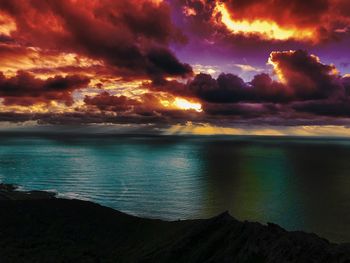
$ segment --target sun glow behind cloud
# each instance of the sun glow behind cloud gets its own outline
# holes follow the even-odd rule
[[[191,102],[185,99],[177,97],[174,101],[173,104],[180,109],[187,110],[194,110],[198,112],[202,112],[202,107],[200,103],[197,103]]]
[[[214,12],[215,17],[220,16],[220,22],[226,26],[233,34],[241,34],[248,35],[250,34],[257,35],[264,39],[271,40],[286,40],[293,39],[305,41],[306,40],[311,41],[315,39],[315,33],[312,29],[289,28],[284,28],[280,26],[274,21],[262,20],[257,20],[252,21],[248,20],[234,20],[227,9],[224,3],[217,3]]]
[[[248,129],[253,134],[271,135],[290,134],[293,126],[321,124],[348,125],[350,121],[350,77],[346,74],[350,64],[347,59],[350,21],[349,15],[342,12],[349,9],[348,0],[326,0],[330,5],[322,5],[321,1],[292,1],[274,0],[268,1],[208,0],[184,1],[145,0],[115,1],[111,0],[95,1],[72,0],[68,1],[30,1],[25,5],[20,1],[11,1],[10,5],[2,5],[0,12],[0,121],[18,121],[35,120],[44,124],[69,123],[97,124],[105,123],[155,126],[159,129],[171,126],[175,126],[175,133],[190,131],[196,134],[246,134]],[[297,130],[302,134],[312,134],[317,130],[312,127]],[[194,124],[182,127],[185,122]],[[271,58],[266,66],[268,54]],[[253,130],[250,125],[258,125]]]
[[[193,110],[198,112],[202,112],[202,106],[201,104],[196,102],[192,102],[186,99],[178,97],[175,98],[175,99],[171,101],[167,100],[162,100],[160,101],[163,106],[167,108],[171,108],[183,110]]]

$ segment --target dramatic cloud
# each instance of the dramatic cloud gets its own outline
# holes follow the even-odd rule
[[[102,61],[110,66],[126,70],[137,76],[149,76],[156,79],[165,76],[186,76],[192,72],[191,67],[180,62],[168,47],[169,42],[182,42],[186,39],[171,22],[169,6],[165,3],[147,0],[137,1],[71,1],[67,0],[61,1],[40,1],[32,0],[26,1],[16,0],[12,1],[0,0],[0,8],[16,26],[16,30],[8,32],[11,38],[24,45],[46,49],[59,50],[60,52],[77,53]]]
[[[325,116],[342,117],[349,117],[350,115],[350,99],[348,98],[346,99],[334,101],[330,100],[322,101],[313,101],[301,103],[297,103],[292,107],[297,111],[311,113],[317,115]]]
[[[108,92],[104,92],[94,97],[90,96],[86,96],[84,100],[85,104],[89,106],[94,106],[98,108],[98,109],[102,111],[123,112],[130,110],[135,106],[140,104],[140,102],[136,100],[128,98],[125,96],[111,96]]]
[[[19,71],[15,77],[6,78],[0,71],[0,97],[4,99],[3,104],[6,105],[16,105],[27,106],[39,103],[48,103],[53,100],[56,101],[63,102],[68,106],[73,104],[73,100],[72,95],[73,91],[86,87],[89,83],[89,79],[75,75],[66,77],[58,76],[44,80],[36,78],[28,73],[21,71]]]
[[[217,27],[224,27],[234,36],[240,35],[249,38],[257,37],[264,40],[270,40],[285,41],[290,40],[314,42],[338,38],[347,33],[350,25],[350,14],[348,11],[348,4],[346,0],[312,0],[308,1],[296,0],[291,1],[277,0],[260,1],[258,0],[231,0],[225,1],[180,0],[174,1],[183,6],[183,14],[188,17],[192,27],[196,28],[206,24],[206,31],[210,32],[221,30]]]
[[[187,0],[136,0],[124,1],[102,0],[26,0],[0,0],[0,121],[51,123],[51,124],[102,123],[167,126],[190,123],[225,126],[240,125],[275,125],[286,126],[315,124],[320,125],[350,123],[350,76],[346,75],[350,61],[346,56],[350,51],[350,22],[349,3],[345,0],[284,1],[280,0],[229,0],[225,1]]]
[[[112,95],[106,92],[100,94],[95,96],[86,96],[84,100],[86,106],[88,106],[89,112],[95,112],[94,108],[105,114],[116,117],[113,122],[116,123],[128,119],[138,119],[137,122],[141,122],[142,117],[145,123],[149,122],[171,123],[185,122],[199,115],[199,111],[190,107],[186,108],[187,105],[179,104],[177,99],[170,95],[159,94],[155,93],[145,93],[139,96],[137,100],[121,96]],[[185,100],[181,100],[185,103],[191,103]]]
[[[344,54],[350,53],[350,15],[347,0],[305,1],[294,0],[290,1],[249,1],[232,1],[174,0],[169,0],[174,10],[174,21],[184,32],[188,36],[188,43],[185,47],[176,50],[179,57],[185,59],[193,65],[199,64],[203,66],[218,66],[217,72],[229,72],[241,74],[238,70],[234,70],[229,64],[247,64],[255,68],[265,68],[266,57],[273,51],[304,49],[323,58],[329,58],[328,62],[333,62],[342,73],[348,73],[342,65],[347,65],[349,60]],[[240,75],[246,79],[250,79],[254,73]],[[235,11],[236,7],[240,11]]]
[[[333,65],[328,65],[322,64],[317,56],[309,55],[306,51],[298,50],[299,51],[276,52],[272,52],[270,56],[269,63],[273,65],[275,73],[276,73],[280,81],[275,81],[266,73],[255,75],[251,82],[246,82],[241,78],[233,74],[220,74],[217,79],[212,78],[209,74],[198,74],[188,85],[188,92],[204,101],[214,103],[254,102],[285,102],[327,98],[343,96],[344,89],[337,71]],[[171,85],[169,91],[174,92]],[[177,94],[181,89],[177,88]]]
[[[342,92],[340,83],[339,82],[338,73],[334,65],[326,65],[321,63],[319,58],[313,55],[309,55],[306,51],[298,50],[299,51],[276,52],[272,52],[268,61],[274,66],[275,71],[279,78],[286,86],[290,95],[295,98],[310,99],[315,99],[326,98],[330,96],[335,96]]]
[[[154,90],[165,91],[174,94],[200,99],[205,114],[211,115],[232,116],[236,118],[265,118],[269,120],[271,116],[279,116],[280,118],[301,117],[311,118],[311,114],[327,116],[349,116],[349,90],[350,84],[349,77],[341,77],[334,65],[327,65],[322,63],[319,58],[302,50],[295,51],[272,52],[269,61],[273,68],[278,80],[274,80],[270,75],[263,73],[254,76],[250,82],[246,82],[241,78],[233,74],[220,74],[216,80],[211,75],[202,73],[195,76],[194,79],[185,84],[169,82],[161,86],[150,87]]]
[[[249,83],[244,82],[240,77],[232,74],[220,74],[216,80],[207,74],[198,74],[188,86],[189,90],[197,97],[207,102],[218,103],[248,102],[281,102],[289,99],[285,86],[282,84],[272,80],[270,76],[266,74],[260,74],[255,76],[253,80]]]
[[[323,17],[328,11],[330,4],[328,0],[321,0],[301,1],[297,0],[286,2],[281,0],[273,1],[266,1],[263,3],[260,1],[251,1],[233,0],[217,6],[217,10],[220,14],[222,23],[226,25],[228,29],[234,33],[251,34],[258,34],[263,38],[280,40],[297,39],[315,40],[319,38],[320,31],[326,31],[325,25],[321,24],[321,26],[315,21],[321,21]]]

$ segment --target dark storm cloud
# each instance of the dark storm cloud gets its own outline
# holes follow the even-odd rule
[[[217,79],[212,78],[209,74],[200,74],[195,77],[194,80],[189,83],[188,88],[195,96],[206,102],[219,103],[250,102],[282,102],[290,100],[288,94],[284,85],[272,80],[270,76],[266,74],[260,74],[255,76],[252,81],[248,83],[244,82],[241,78],[233,74],[227,74],[221,73]]]
[[[172,81],[164,83],[164,85],[155,85],[148,87],[152,90],[163,91],[179,96],[197,99],[202,103],[202,107],[207,119],[223,118],[237,121],[237,119],[271,119],[272,116],[277,117],[282,123],[287,117],[292,124],[292,119],[306,118],[310,120],[314,115],[321,116],[348,117],[350,112],[350,98],[350,77],[341,77],[337,71],[334,65],[327,65],[322,63],[319,58],[302,50],[271,53],[270,61],[279,80],[274,80],[270,75],[263,73],[255,75],[250,82],[245,82],[237,75],[221,73],[217,79],[207,74],[199,74],[186,84]]]
[[[340,79],[344,91],[343,96],[341,96],[334,98],[331,97],[327,99],[323,100],[314,100],[303,102],[297,102],[292,105],[294,110],[300,112],[304,112],[312,114],[319,116],[344,117],[350,117],[350,77],[344,77]]]
[[[50,49],[62,52],[72,52],[84,55],[98,60],[102,60],[110,66],[131,72],[135,75],[146,76],[157,79],[166,76],[186,76],[192,73],[191,67],[180,62],[168,47],[170,42],[184,42],[185,38],[173,24],[170,18],[170,7],[165,3],[157,4],[147,0],[137,1],[71,1],[67,0],[59,1],[50,0],[46,1],[31,0],[27,1],[17,0],[12,1],[0,0],[0,8],[14,19],[17,29],[11,35],[19,44],[39,47],[43,49]]]
[[[277,73],[282,79],[283,82],[275,81],[266,73],[255,75],[251,82],[246,82],[241,78],[233,74],[220,74],[218,78],[214,79],[211,75],[202,73],[195,76],[195,78],[187,84],[186,91],[183,95],[192,95],[206,102],[215,103],[256,102],[273,102],[285,103],[293,101],[316,99],[322,99],[330,97],[341,96],[344,90],[339,77],[335,72],[336,70],[334,66],[322,64],[317,57],[307,54],[305,51],[300,50],[296,51],[282,52],[272,52],[271,59]],[[163,91],[175,92],[176,95],[180,93],[185,89],[173,84],[169,84],[164,87]]]
[[[185,111],[177,109],[164,107],[160,101],[165,98],[158,94],[146,93],[139,96],[138,100],[125,97],[125,96],[112,95],[106,92],[100,94],[95,96],[86,96],[84,100],[85,104],[88,108],[87,116],[94,116],[98,115],[102,118],[101,122],[107,121],[113,123],[127,123],[128,121],[131,123],[166,123],[173,124],[184,123],[189,120],[199,119],[201,117],[199,113],[194,111]],[[98,111],[94,110],[98,108]]]
[[[348,97],[347,99],[332,101],[333,100],[321,101],[313,101],[301,103],[297,103],[293,105],[293,107],[296,111],[303,112],[311,113],[311,114],[323,116],[342,117],[350,117],[350,100]]]
[[[34,77],[34,76],[23,71],[19,71],[16,76],[6,78],[1,71],[0,74],[0,97],[4,99],[3,104],[6,105],[15,105],[28,106],[42,102],[47,103],[53,100],[63,102],[68,105],[73,104],[72,92],[88,86],[89,80],[88,78],[75,75],[63,77],[61,76],[57,76],[42,80]]]
[[[193,95],[186,85],[183,83],[179,82],[175,80],[168,81],[162,80],[164,81],[157,82],[153,82],[150,84],[145,84],[143,87],[152,91],[166,92],[177,96],[193,96]]]
[[[30,116],[30,120],[34,120],[41,124],[57,124],[61,125],[74,124],[102,124],[106,123],[111,124],[140,124],[161,126],[164,125],[183,124],[192,119],[191,117],[182,112],[168,111],[164,111],[160,113],[156,112],[142,115],[143,114],[120,114],[116,115],[105,112],[80,112],[49,114],[37,114]],[[29,114],[17,114],[17,119],[21,118],[25,119]],[[193,119],[195,121],[199,119]],[[0,118],[1,120],[1,113]]]
[[[257,118],[265,116],[269,116],[269,115],[278,113],[278,106],[271,104],[264,104],[258,103],[260,104],[242,103],[224,103],[226,104],[218,103],[203,103],[203,109],[206,114],[213,116],[217,115],[227,117],[238,117],[242,119],[248,119]]]
[[[3,122],[8,122],[19,123],[33,120],[34,119],[34,114],[26,113],[7,112],[0,112],[0,121]]]
[[[100,110],[104,111],[119,112],[124,112],[130,110],[135,106],[140,104],[140,102],[136,100],[128,98],[129,97],[123,96],[113,96],[108,93],[108,92],[104,92],[100,94],[93,97],[94,96],[85,96],[84,101],[85,105],[90,106],[94,106]]]
[[[207,74],[199,74],[185,84],[175,81],[163,81],[159,83],[145,84],[144,88],[148,88],[151,92],[141,95],[138,100],[127,98],[123,96],[114,96],[107,93],[103,93],[94,97],[85,97],[86,106],[93,106],[105,113],[111,122],[108,112],[119,114],[112,122],[134,121],[141,123],[143,117],[145,122],[180,123],[187,121],[216,123],[222,121],[233,122],[252,121],[274,123],[278,120],[282,123],[287,122],[291,126],[295,118],[295,124],[316,122],[312,116],[337,117],[348,117],[350,112],[349,101],[350,77],[340,77],[333,65],[323,64],[318,57],[308,54],[305,50],[283,52],[273,52],[270,57],[270,62],[280,80],[275,80],[270,75],[263,73],[255,75],[251,81],[247,82],[233,74],[220,74],[216,79]],[[162,92],[171,96],[180,96],[200,102],[204,111],[200,113],[188,111],[167,109],[160,102],[164,97],[156,92]]]
[[[188,86],[189,90],[196,96],[201,99],[208,102],[214,102],[223,103],[236,102],[244,99],[245,95],[246,85],[242,79],[235,75],[231,74],[221,74],[216,80],[212,78],[209,74],[198,74],[194,79]]]
[[[309,54],[305,51],[301,50],[296,51],[276,52],[272,52],[270,56],[270,62],[274,65],[276,73],[284,82],[292,96],[306,99],[318,99],[327,98],[331,96],[336,96],[343,92],[341,84],[338,75],[337,70],[334,65],[326,65],[321,63],[318,57]]]
[[[147,58],[149,62],[153,65],[148,69],[148,73],[152,76],[162,76],[166,74],[170,75],[179,76],[184,76],[189,75],[192,71],[191,67],[187,64],[181,64],[177,58],[168,50],[164,48],[152,48],[147,54]]]
[[[198,74],[188,85],[188,89],[197,97],[206,102],[221,103],[246,102],[274,102],[285,103],[295,101],[322,99],[333,97],[340,97],[344,95],[344,86],[334,66],[322,64],[316,56],[310,55],[305,51],[301,50],[296,51],[278,52],[271,52],[270,61],[274,67],[276,73],[281,81],[274,81],[269,75],[264,73],[255,75],[251,82],[245,82],[238,76],[231,74],[222,74],[216,79],[207,74]]]
[[[344,86],[345,92],[347,96],[350,96],[350,76],[346,76],[342,78],[342,85]]]

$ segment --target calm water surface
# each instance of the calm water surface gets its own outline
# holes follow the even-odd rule
[[[131,214],[148,217],[174,220],[181,219],[210,217],[228,209],[232,215],[241,220],[245,220],[277,223],[290,230],[303,230],[317,233],[333,241],[350,241],[350,140],[338,139],[279,138],[275,137],[116,137],[52,136],[41,137],[37,136],[14,137],[2,135],[0,139],[0,181],[18,184],[27,189],[52,190],[64,196],[90,200]]]

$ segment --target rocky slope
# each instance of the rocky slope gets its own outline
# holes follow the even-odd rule
[[[302,232],[289,232],[274,224],[263,225],[258,223],[237,221],[227,213],[205,220],[192,220],[168,222],[158,220],[144,219],[132,216],[89,202],[77,200],[70,200],[54,198],[51,193],[39,192],[19,192],[13,187],[6,185],[0,185],[0,262],[243,262],[250,262],[254,263],[263,262],[315,262],[319,263],[342,262],[350,262],[350,245],[344,244],[340,245],[331,243],[315,235]]]

